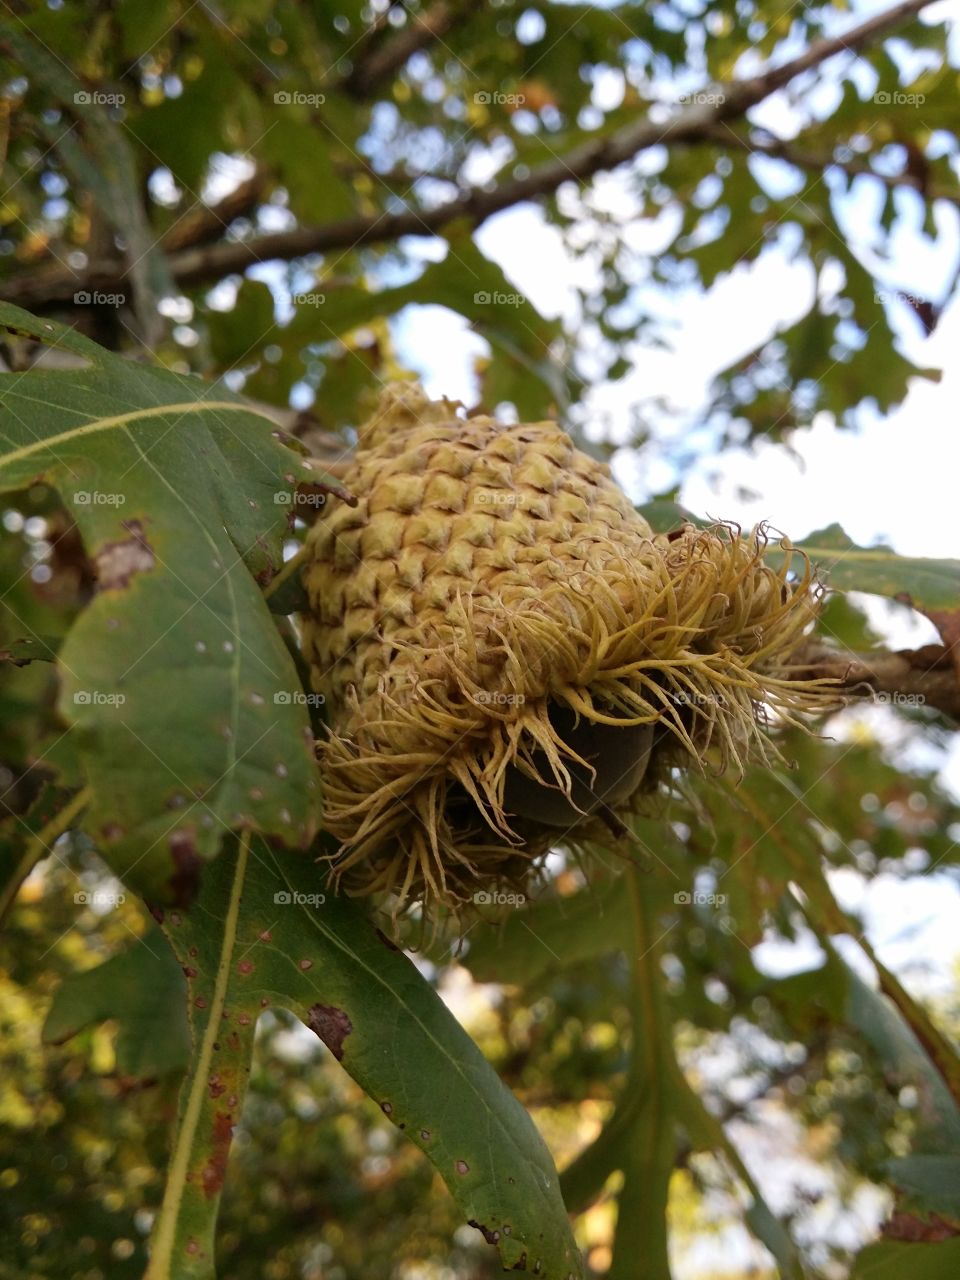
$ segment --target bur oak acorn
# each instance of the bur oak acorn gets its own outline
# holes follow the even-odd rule
[[[766,751],[770,716],[787,721],[824,703],[823,683],[798,680],[789,662],[815,621],[821,592],[804,557],[785,546],[776,568],[765,559],[767,533],[721,525],[655,534],[601,463],[581,452],[555,422],[503,425],[487,417],[463,418],[453,402],[430,400],[416,384],[392,384],[371,419],[360,430],[355,458],[344,481],[358,505],[329,503],[309,534],[304,579],[311,608],[302,625],[314,691],[324,695],[330,715],[329,737],[321,748],[326,827],[341,843],[334,867],[347,890],[460,909],[485,888],[526,885],[542,855],[558,841],[601,844],[623,840],[631,814],[648,801],[673,768],[741,766],[753,750]]]

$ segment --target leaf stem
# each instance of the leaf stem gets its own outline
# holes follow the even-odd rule
[[[309,548],[302,546],[283,566],[262,591],[263,598],[267,600],[297,572],[307,560]]]
[[[670,1185],[676,1157],[676,1136],[668,1091],[668,1078],[674,1067],[671,1020],[663,1002],[659,963],[661,935],[656,935],[657,915],[644,874],[634,866],[627,870],[634,929],[632,968],[633,1047],[626,1089],[641,1092],[640,1109],[626,1147],[623,1166],[624,1184],[618,1199],[618,1217],[610,1272],[611,1280],[670,1280],[666,1221]]]
[[[44,855],[52,852],[52,845],[68,829],[76,816],[85,808],[92,798],[92,787],[85,787],[74,795],[71,800],[30,839],[18,864],[0,890],[0,922],[5,917],[16,897],[23,882],[36,864]]]
[[[235,871],[224,926],[224,944],[219,960],[212,999],[200,1048],[192,1064],[186,1101],[175,1139],[161,1210],[154,1230],[150,1259],[144,1280],[174,1280],[177,1273],[173,1268],[173,1256],[182,1201],[194,1147],[216,1041],[221,1031],[221,1016],[226,1000],[242,895],[251,840],[251,830],[245,829],[241,835]]]

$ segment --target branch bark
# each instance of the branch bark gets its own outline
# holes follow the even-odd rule
[[[386,43],[375,43],[369,51],[361,54],[352,69],[342,81],[342,87],[352,97],[362,99],[372,96],[383,83],[393,77],[406,63],[413,54],[443,36],[453,24],[457,15],[449,5],[440,1],[425,12],[408,13],[408,24]]]
[[[288,260],[336,250],[392,241],[403,235],[432,236],[459,219],[476,224],[515,204],[552,195],[567,181],[584,183],[598,173],[615,168],[654,146],[697,143],[712,138],[718,126],[740,117],[801,74],[813,70],[837,54],[859,52],[915,17],[931,0],[905,0],[838,36],[817,41],[800,55],[759,75],[717,86],[710,102],[683,107],[662,124],[645,117],[605,137],[588,140],[568,153],[533,169],[527,176],[499,184],[492,189],[472,188],[431,210],[410,209],[357,216],[318,226],[305,226],[244,241],[195,247],[169,256],[169,267],[174,280],[182,287],[200,285],[266,260]],[[77,272],[60,268],[7,280],[0,291],[4,299],[32,309],[68,302],[77,289],[112,291],[125,282],[123,265],[113,260],[98,260]]]
[[[161,246],[164,251],[171,254],[220,240],[232,221],[253,211],[264,195],[268,186],[268,176],[258,169],[250,178],[239,183],[237,187],[216,204],[211,206],[199,205],[176,220],[161,237]]]
[[[930,645],[918,650],[885,651],[881,650],[859,653],[846,652],[821,645],[812,645],[806,652],[796,673],[799,678],[831,678],[838,681],[838,692],[848,696],[891,705],[933,707],[960,724],[960,686],[950,652],[945,646]]]

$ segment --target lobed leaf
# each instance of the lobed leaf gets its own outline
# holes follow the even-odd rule
[[[342,1066],[434,1165],[470,1222],[498,1249],[504,1268],[525,1269],[548,1280],[576,1280],[582,1272],[550,1155],[532,1121],[412,962],[370,924],[356,904],[326,892],[318,868],[292,855],[280,855],[258,839],[235,856],[223,856],[206,871],[200,896],[189,913],[168,913],[164,927],[187,973],[195,1056],[182,1098],[181,1121],[149,1276],[166,1277],[170,1265],[182,1279],[211,1277],[215,1218],[232,1132],[239,1119],[255,1023],[261,1011],[279,1006],[292,1011],[319,1036]]]
[[[835,523],[795,544],[821,569],[830,585],[843,590],[854,590],[891,597],[905,602],[922,611],[956,611],[960,587],[960,560],[901,556],[885,545],[863,548],[850,539],[841,526]],[[783,552],[771,548],[768,557],[774,559]]]
[[[62,678],[60,711],[75,731],[93,797],[84,825],[117,872],[150,896],[188,896],[201,861],[215,856],[224,831],[247,826],[304,846],[315,832],[318,788],[308,721],[293,663],[258,588],[278,573],[292,490],[303,474],[299,458],[272,438],[272,424],[239,399],[195,380],[116,358],[70,330],[3,304],[0,322],[7,330],[66,349],[88,361],[82,369],[0,374],[0,489],[17,489],[44,480],[58,490],[80,531],[98,578],[96,594],[68,634],[57,658]]]
[[[147,1079],[186,1069],[190,1046],[186,1014],[186,986],[183,974],[160,931],[154,928],[132,945],[96,967],[68,975],[58,986],[43,1026],[43,1041],[48,1044],[61,1044],[90,1025],[109,1019],[117,1021],[116,1061],[119,1072],[124,1076]]]

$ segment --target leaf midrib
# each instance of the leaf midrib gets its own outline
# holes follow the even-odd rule
[[[193,401],[184,403],[173,403],[144,408],[123,414],[95,420],[82,425],[36,441],[0,456],[0,466],[10,465],[35,454],[53,450],[58,446],[98,432],[127,426],[129,423],[148,418],[222,411],[240,413],[260,418],[274,426],[272,418],[247,405],[221,401]]]
[[[418,1012],[394,986],[386,980],[384,976],[354,952],[333,932],[324,928],[321,922],[307,915],[307,923],[322,934],[327,943],[333,943],[353,964],[359,964],[372,979],[390,993],[394,1000],[406,1010],[429,1042],[434,1045],[453,1070],[463,1081],[473,1095],[478,1099],[489,1122],[495,1124],[526,1163],[549,1180],[549,1173],[523,1149],[511,1128],[490,1105],[483,1093],[463,1068],[460,1062],[424,1022]],[[294,888],[271,850],[271,857],[277,874],[290,889]],[[545,1195],[546,1188],[538,1185],[539,1194]]]
[[[245,878],[251,835],[248,828],[241,836],[230,896],[223,924],[223,937],[207,1023],[201,1041],[199,1054],[191,1070],[188,1095],[176,1136],[160,1216],[145,1280],[166,1280],[172,1273],[172,1256],[179,1225],[183,1195],[195,1142],[216,1041],[221,1033],[221,1018],[230,984],[231,965],[237,939],[242,890]]]
[[[873,548],[844,549],[819,546],[812,544],[798,544],[798,548],[802,550],[809,556],[826,560],[832,558],[835,564],[843,560],[866,561],[878,560],[896,562],[902,565],[925,565],[937,572],[950,572],[937,567],[946,565],[960,566],[960,560],[952,559],[940,559],[933,557],[903,556],[889,549]]]

